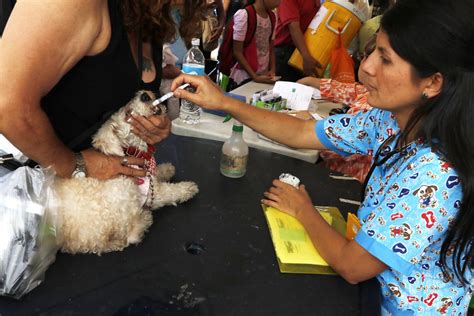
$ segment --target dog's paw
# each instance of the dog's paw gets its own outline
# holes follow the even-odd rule
[[[187,196],[189,196],[186,200],[191,198],[196,194],[200,191],[199,190],[198,185],[194,182],[188,181],[184,181],[186,182],[180,182],[179,184],[182,189],[183,194]]]
[[[186,182],[172,183],[162,182],[157,184],[155,188],[155,196],[153,202],[152,209],[156,209],[161,207],[165,205],[175,205],[186,201],[192,198],[199,190],[197,184],[193,182],[185,181]]]
[[[174,202],[177,203],[181,203],[187,201],[193,197],[197,194],[199,190],[197,184],[193,182],[189,181],[184,181],[182,182],[174,183],[175,192],[174,193]]]
[[[156,166],[156,178],[158,182],[166,182],[168,181],[174,176],[175,172],[175,167],[170,163],[163,163]]]

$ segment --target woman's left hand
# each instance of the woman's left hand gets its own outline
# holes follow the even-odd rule
[[[167,116],[161,116],[155,115],[147,117],[142,116],[138,115],[130,115],[126,120],[133,126],[132,131],[149,145],[153,145],[158,143],[169,136],[171,128],[171,122]]]
[[[289,184],[283,182],[275,179],[272,183],[273,186],[266,192],[263,193],[265,197],[261,202],[266,205],[274,207],[294,217],[298,217],[299,214],[306,209],[314,209],[313,204],[306,190],[304,185],[300,185],[298,189]]]

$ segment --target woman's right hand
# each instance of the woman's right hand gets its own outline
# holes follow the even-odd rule
[[[124,164],[124,157],[106,155],[94,149],[90,148],[82,151],[85,163],[87,175],[89,177],[96,178],[102,180],[107,180],[121,175],[125,175],[135,177],[142,177],[146,176],[146,170],[143,168],[145,164],[145,159],[134,157],[126,157],[126,164]],[[139,166],[139,169],[130,166]]]
[[[198,76],[182,74],[173,81],[171,87],[171,91],[174,91],[174,96],[178,98],[182,98],[192,102],[206,109],[217,110],[224,110],[225,104],[224,100],[225,96],[219,87],[206,76]],[[177,89],[181,84],[188,83],[195,88],[195,92],[190,92],[184,89]]]

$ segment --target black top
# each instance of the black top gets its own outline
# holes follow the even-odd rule
[[[65,144],[69,144],[79,137],[83,139],[77,145],[71,146],[75,150],[81,150],[90,147],[90,137],[110,115],[129,101],[138,90],[146,89],[158,92],[161,75],[161,62],[162,50],[161,45],[153,45],[153,58],[156,70],[156,76],[154,82],[144,84],[141,79],[141,69],[138,69],[133,57],[127,34],[123,27],[120,6],[120,0],[109,0],[108,4],[111,24],[111,38],[108,47],[102,52],[94,56],[85,56],[74,66],[42,100],[41,104],[58,136]],[[84,132],[86,137],[81,137]]]

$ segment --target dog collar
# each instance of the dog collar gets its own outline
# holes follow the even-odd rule
[[[152,145],[148,145],[147,151],[146,152],[141,150],[134,146],[131,146],[127,148],[123,148],[124,152],[125,155],[140,158],[144,158],[142,159],[148,160],[152,159],[155,151],[155,149]]]

